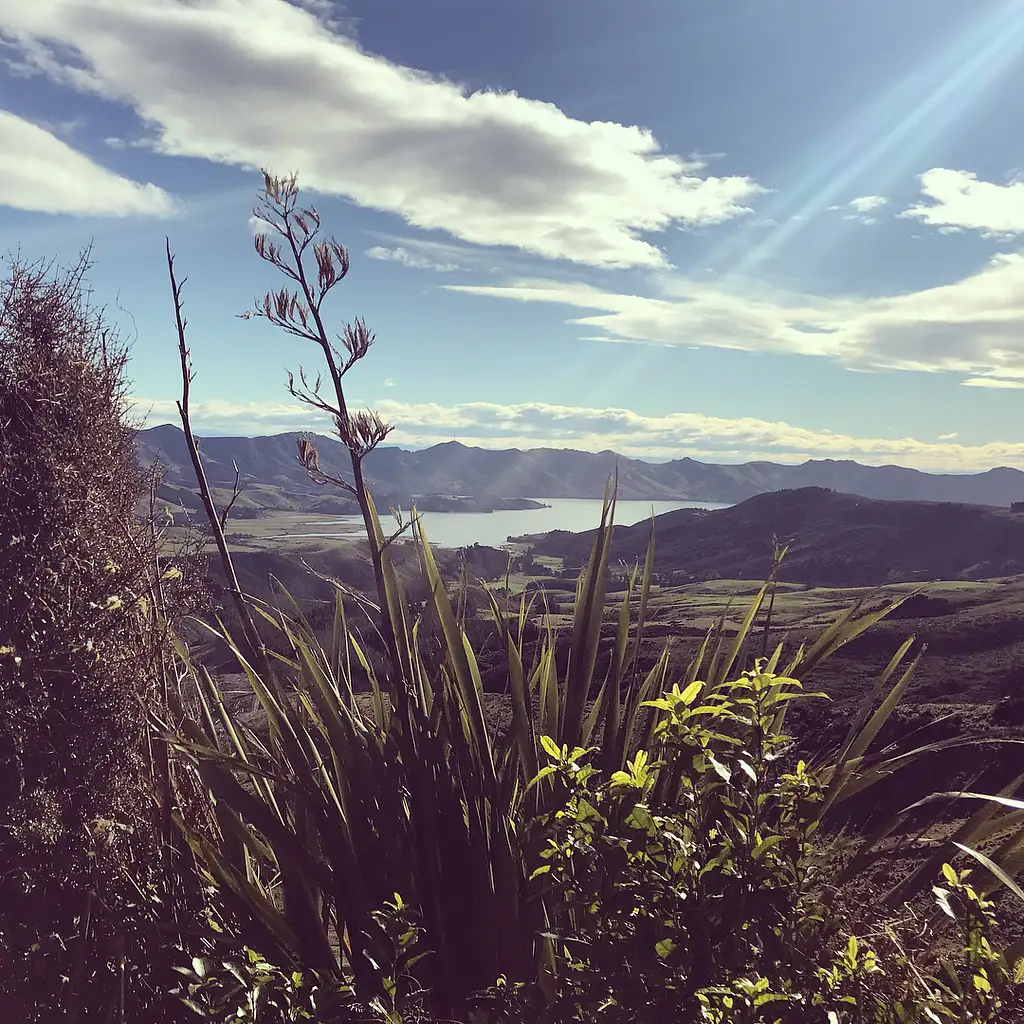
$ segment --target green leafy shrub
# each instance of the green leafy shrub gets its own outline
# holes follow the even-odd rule
[[[599,749],[569,748],[543,738],[549,761],[533,781],[552,780],[560,799],[533,821],[534,877],[544,879],[551,926],[562,964],[553,1001],[541,1013],[547,1021],[704,1021],[719,1024],[822,1022],[997,1021],[1020,1007],[1024,963],[1013,965],[993,949],[993,904],[964,882],[967,873],[942,865],[947,888],[936,887],[937,909],[961,926],[964,951],[938,965],[921,965],[904,953],[895,934],[885,941],[888,957],[860,941],[831,897],[836,857],[816,845],[826,785],[802,759],[794,762],[789,740],[777,727],[779,710],[790,700],[805,697],[797,680],[775,675],[761,663],[738,679],[714,688],[697,681],[647,703],[659,712],[651,751],[639,750],[620,771],[606,772],[592,764]],[[886,935],[881,909],[874,924]]]
[[[409,1019],[409,1010],[422,994],[411,982],[410,968],[427,953],[422,949],[419,915],[405,904],[399,893],[370,915],[387,939],[374,961],[381,980],[381,992],[368,1003],[358,1003],[352,984],[332,983],[313,970],[286,970],[274,965],[246,946],[227,959],[192,957],[189,963],[175,968],[183,980],[172,991],[194,1015],[214,1022],[238,1021],[250,1024],[285,1024],[296,1021],[322,1022],[375,1021],[393,1024]]]

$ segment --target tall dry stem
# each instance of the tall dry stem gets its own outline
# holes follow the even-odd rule
[[[205,474],[198,443],[192,430],[190,408],[191,384],[195,376],[191,361],[191,354],[186,343],[187,320],[183,317],[181,294],[187,278],[178,283],[174,270],[174,259],[170,249],[170,241],[166,238],[166,258],[172,291],[179,356],[182,378],[182,398],[176,402],[201,499],[215,544],[228,581],[228,590],[239,616],[245,639],[262,672],[270,669],[269,657],[249,610],[249,606],[241,589],[225,537],[225,527],[230,510],[238,493],[238,474],[236,466],[236,482],[232,498],[223,511],[219,514]]]
[[[259,232],[253,241],[258,256],[275,267],[298,287],[267,292],[243,318],[262,317],[292,335],[313,342],[320,350],[326,362],[334,399],[321,394],[322,376],[318,374],[313,385],[300,365],[298,387],[293,374],[289,373],[289,392],[300,401],[332,417],[338,437],[349,451],[352,481],[332,476],[320,470],[317,448],[305,438],[299,441],[299,457],[314,482],[335,484],[351,494],[358,503],[365,527],[379,603],[380,630],[389,658],[388,683],[401,707],[407,681],[396,677],[403,675],[395,616],[385,584],[384,551],[391,539],[381,538],[363,471],[363,459],[386,438],[392,429],[371,411],[350,412],[342,378],[368,353],[375,337],[361,318],[345,324],[338,337],[345,354],[331,342],[322,314],[322,305],[329,292],[349,274],[349,253],[333,238],[315,241],[322,221],[313,207],[298,207],[297,175],[276,176],[264,169],[264,186],[253,212],[281,241],[272,240],[269,231]],[[311,247],[316,267],[315,276],[304,260]]]

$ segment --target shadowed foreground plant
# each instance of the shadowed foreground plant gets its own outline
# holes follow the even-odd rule
[[[324,296],[348,271],[348,256],[335,242],[312,242],[320,223],[314,210],[297,208],[295,180],[267,176],[258,214],[284,241],[256,238],[257,253],[297,284],[297,292],[268,293],[256,314],[319,346],[327,363],[335,399],[321,398],[319,381],[289,390],[332,418],[350,457],[351,481],[324,473],[312,442],[300,441],[298,455],[313,479],[342,486],[359,500],[374,568],[377,598],[362,603],[388,657],[379,676],[337,590],[331,643],[322,646],[302,614],[247,602],[264,630],[274,630],[284,653],[258,664],[222,625],[212,630],[232,649],[259,704],[259,728],[230,711],[215,681],[179,646],[180,660],[197,685],[203,713],[167,731],[179,757],[201,779],[214,829],[204,833],[185,815],[177,819],[232,923],[229,932],[204,935],[195,951],[203,962],[235,963],[246,948],[284,984],[299,984],[338,1014],[372,1010],[385,1016],[423,1010],[464,1019],[478,994],[502,978],[505,992],[527,984],[542,1001],[561,999],[582,961],[559,929],[577,913],[535,868],[548,840],[532,823],[550,823],[578,781],[546,768],[551,753],[575,763],[592,749],[595,767],[623,793],[631,787],[661,808],[680,802],[700,758],[702,784],[691,785],[690,836],[714,863],[703,900],[708,930],[724,919],[726,889],[739,913],[764,904],[761,921],[793,922],[793,896],[774,882],[801,885],[805,845],[822,822],[841,819],[851,799],[874,786],[890,787],[898,771],[959,741],[875,749],[875,739],[908,685],[914,665],[905,664],[912,640],[900,647],[857,715],[837,756],[796,774],[783,801],[755,788],[735,804],[728,780],[741,777],[757,788],[768,784],[794,683],[901,603],[866,611],[859,602],[782,667],[780,647],[763,663],[752,684],[734,681],[750,663],[757,619],[774,584],[769,579],[732,636],[723,615],[679,680],[669,678],[669,647],[652,661],[642,651],[654,560],[654,528],[642,572],[636,567],[616,607],[608,608],[607,581],[615,498],[610,484],[586,568],[578,578],[565,670],[556,663],[557,635],[547,622],[534,644],[525,640],[538,595],[511,612],[486,590],[507,665],[511,726],[502,736],[488,730],[477,656],[413,510],[413,535],[429,599],[413,616],[363,473],[363,459],[388,430],[373,415],[349,413],[341,379],[368,351],[372,337],[361,320],[343,331],[344,358],[330,344],[320,310]],[[677,908],[688,933],[672,955],[697,957],[687,975],[690,994],[712,981],[745,961],[755,933],[718,944],[688,917],[688,904]],[[690,706],[702,694],[700,717],[748,725],[741,736],[714,729],[693,748]],[[428,618],[443,644],[441,663],[428,669],[422,635]],[[597,673],[599,644],[608,630],[614,639],[604,678]],[[612,914],[622,893],[604,890],[596,914]],[[755,939],[780,949],[786,941],[768,926]],[[193,998],[208,987],[199,970],[187,981]],[[575,804],[585,827],[593,804],[584,797]],[[637,754],[661,745],[657,768]],[[302,264],[310,245],[316,258],[316,275]],[[658,976],[660,952],[643,961]],[[394,908],[405,928],[396,944]],[[369,679],[370,693],[356,694],[360,678]],[[762,871],[774,884],[753,884]]]
[[[160,753],[150,748],[146,714],[153,700],[166,637],[145,627],[139,608],[152,588],[154,535],[137,511],[148,485],[136,462],[134,430],[125,418],[126,350],[82,294],[88,251],[64,274],[15,259],[0,289],[0,669],[0,1015],[11,1021],[169,1018],[176,1006],[166,999],[171,967],[159,953],[164,944],[151,926],[173,916],[160,873],[173,835],[162,830],[154,793],[168,777],[154,768]]]

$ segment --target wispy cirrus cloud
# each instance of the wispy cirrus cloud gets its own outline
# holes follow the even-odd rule
[[[995,377],[977,377],[967,379],[961,382],[965,386],[991,388],[1006,388],[1015,389],[1024,388],[1024,380]]]
[[[55,133],[71,134],[70,122],[49,129],[6,111],[0,110],[0,205],[43,213],[94,216],[170,215],[175,209],[175,202],[169,194],[152,184],[140,184],[108,170],[72,147]]]
[[[846,203],[828,207],[829,211],[841,211],[843,220],[854,221],[867,225],[873,225],[879,223],[879,219],[873,214],[889,203],[888,199],[882,196],[870,195],[855,198]]]
[[[894,463],[930,470],[981,470],[999,465],[1024,465],[1024,443],[955,444],[956,434],[943,435],[937,443],[908,438],[861,437],[752,417],[724,418],[693,413],[647,416],[622,408],[589,408],[537,402],[510,404],[475,402],[452,405],[402,402],[381,398],[371,405],[394,429],[387,442],[419,448],[447,441],[456,433],[463,443],[491,449],[552,447],[596,451],[609,449],[629,457],[658,459],[688,456],[708,461],[735,462],[764,459],[793,464],[811,458],[847,458],[874,465]],[[260,434],[299,430],[331,435],[330,420],[300,405],[245,403],[211,400],[193,405],[194,429],[203,434]],[[146,426],[174,420],[172,402],[137,400],[137,412],[152,410]]]
[[[742,215],[762,189],[747,176],[711,176],[702,162],[664,153],[651,131],[637,126],[575,120],[550,103],[500,91],[474,91],[368,53],[327,20],[322,2],[300,6],[280,0],[90,0],[37,0],[0,4],[0,31],[20,48],[20,64],[58,82],[133,107],[148,128],[155,151],[244,167],[301,168],[306,187],[345,197],[364,207],[395,213],[417,228],[442,230],[472,244],[510,246],[538,255],[604,267],[665,267],[665,255],[643,235],[677,226],[714,224]]]
[[[537,262],[536,258],[524,252],[505,248],[475,246],[454,240],[444,241],[408,233],[399,235],[373,230],[365,233],[378,240],[382,249],[392,250],[403,249],[417,260],[442,265],[451,265],[461,270],[482,272],[490,274],[505,274],[528,273],[536,269]]]
[[[425,256],[419,255],[402,246],[391,248],[383,246],[374,246],[364,251],[367,257],[377,260],[396,262],[411,268],[433,270],[439,272],[451,272],[459,269],[458,265],[453,263],[442,263],[432,260]]]
[[[950,284],[883,298],[833,298],[777,292],[740,293],[684,277],[662,277],[658,281],[662,297],[620,293],[577,282],[527,278],[491,285],[443,285],[446,289],[486,297],[559,305],[591,312],[567,321],[615,340],[810,355],[831,359],[851,369],[959,373],[970,386],[1007,387],[1007,381],[1024,381],[1024,256],[1014,253],[998,254],[975,273]]]

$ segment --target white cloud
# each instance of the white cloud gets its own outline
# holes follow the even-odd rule
[[[1024,182],[1016,181],[1001,185],[979,180],[975,174],[966,171],[934,168],[920,175],[921,189],[925,200],[903,211],[900,217],[915,218],[946,233],[967,229],[980,231],[985,236],[1001,237],[1024,233]]]
[[[460,269],[455,263],[438,263],[428,258],[411,252],[405,247],[388,248],[383,246],[375,246],[366,250],[365,255],[373,259],[397,262],[409,267],[419,269],[429,269],[441,272],[448,272]]]
[[[657,282],[666,298],[615,293],[581,283],[525,278],[498,285],[444,285],[446,289],[484,296],[556,304],[592,311],[568,321],[613,339],[821,356],[856,370],[897,370],[959,373],[972,380],[994,378],[1024,381],[1024,255],[1009,253],[996,256],[977,272],[955,283],[890,297],[841,299],[779,293],[743,294],[681,277],[662,276]]]
[[[572,119],[553,104],[502,91],[475,92],[368,54],[309,11],[280,0],[89,0],[33,0],[32,4],[6,0],[0,4],[0,30],[21,47],[23,62],[60,82],[133,107],[150,128],[156,151],[251,168],[266,164],[276,171],[300,170],[302,183],[317,191],[345,196],[362,206],[393,212],[419,228],[443,230],[473,244],[512,246],[541,256],[606,267],[666,266],[664,254],[641,235],[677,226],[713,224],[738,216],[762,189],[747,177],[707,177],[703,163],[663,153],[651,132],[641,127]]]
[[[330,420],[324,416],[311,418],[310,409],[303,404],[278,402],[240,402],[216,398],[190,402],[190,416],[197,433],[261,435],[313,429],[330,432]],[[131,397],[128,402],[131,417],[145,420],[144,426],[149,427],[169,422],[181,426],[175,400]],[[316,422],[316,428],[311,427],[311,422]]]
[[[1011,379],[995,377],[974,377],[962,381],[963,386],[967,386],[991,388],[1006,388],[1013,389],[1024,388],[1024,380]]]
[[[92,216],[168,215],[174,211],[175,205],[169,194],[151,184],[140,184],[120,176],[102,167],[47,130],[10,112],[0,110],[0,205],[36,212]]]
[[[855,198],[844,204],[829,206],[827,211],[839,211],[850,210],[854,212],[843,213],[842,220],[853,221],[866,225],[874,225],[880,222],[878,218],[870,215],[875,211],[886,205],[889,200],[885,197],[873,195]]]
[[[583,336],[578,340],[615,344],[640,345],[655,347],[671,347],[667,343],[633,338],[627,338],[611,336]]]
[[[865,214],[880,208],[888,203],[888,198],[880,196],[867,196],[852,199],[848,205],[858,213]]]
[[[626,409],[572,407],[535,402],[510,405],[478,402],[447,406],[435,403],[408,403],[381,399],[372,407],[395,428],[387,443],[418,447],[448,441],[455,431],[463,443],[492,449],[550,447],[597,451],[609,449],[635,458],[677,458],[688,456],[710,461],[732,462],[765,459],[794,463],[811,458],[851,458],[866,464],[901,464],[928,470],[979,470],[1006,464],[1024,465],[1024,443],[954,444],[954,435],[944,435],[937,444],[909,438],[871,438],[805,429],[786,422],[746,417],[732,419],[687,413],[648,417]],[[193,405],[194,426],[201,433],[258,434],[289,430],[308,430],[323,434],[331,433],[328,418],[312,414],[307,407],[211,400]],[[153,406],[148,425],[175,420],[172,403],[138,400],[140,411]]]
[[[386,388],[393,388],[397,386],[397,382],[392,378],[388,377],[383,380],[382,385]]]
[[[253,214],[248,217],[248,226],[254,238],[259,235],[264,234],[268,235],[272,241],[279,241],[280,237],[274,226],[267,221]]]
[[[533,257],[518,250],[483,248],[451,240],[444,242],[424,237],[407,234],[399,235],[373,230],[365,232],[385,244],[380,248],[391,249],[402,248],[416,258],[442,265],[449,264],[461,270],[473,270],[490,273],[520,274],[535,271],[536,261]]]
[[[947,441],[956,439],[958,436],[958,432],[952,432],[948,433],[938,435],[938,441]]]
[[[152,148],[150,140],[146,139],[133,139],[129,140],[116,136],[108,136],[102,140],[104,144],[113,149],[120,150],[131,148],[144,149],[148,150]]]

